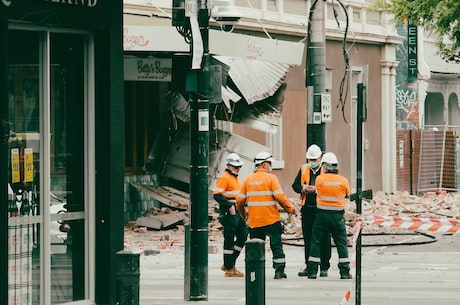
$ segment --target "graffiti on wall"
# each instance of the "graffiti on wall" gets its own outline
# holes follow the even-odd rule
[[[397,121],[403,121],[407,122],[409,126],[417,126],[418,116],[418,110],[417,95],[415,91],[408,89],[401,89],[400,86],[397,86],[396,91],[396,105]]]

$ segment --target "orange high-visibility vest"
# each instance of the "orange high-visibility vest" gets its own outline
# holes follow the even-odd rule
[[[233,175],[227,171],[225,171],[218,179],[216,182],[215,190],[214,190],[213,194],[221,194],[225,197],[231,199],[235,199],[240,189],[240,184],[239,180],[237,176]]]
[[[241,215],[245,218],[247,212],[248,220],[248,224],[250,228],[255,228],[270,225],[281,220],[277,204],[278,203],[289,213],[293,213],[293,207],[282,190],[277,177],[271,173],[262,168],[258,168],[255,172],[246,178],[242,185],[239,193],[236,199],[236,206]]]
[[[302,185],[305,184],[307,184],[308,185],[310,181],[310,165],[307,163],[301,165],[301,175],[300,180]],[[301,193],[299,197],[302,202],[303,203],[299,205],[304,205],[304,202],[306,198],[306,194],[305,193]]]
[[[300,169],[301,171],[301,176],[300,178],[301,184],[306,184],[307,186],[310,182],[310,171],[311,167],[310,167],[309,163],[304,163],[306,164],[302,164]],[[301,201],[302,203],[298,205],[300,206],[303,206],[306,198],[306,194],[304,193],[300,193],[299,198]],[[320,174],[324,173],[323,172],[322,166],[319,170],[321,171]]]
[[[344,210],[347,196],[349,196],[350,192],[350,188],[348,180],[344,177],[338,174],[332,173],[325,173],[320,175],[316,179],[316,184],[317,202],[317,208],[325,210],[335,210],[340,211]]]

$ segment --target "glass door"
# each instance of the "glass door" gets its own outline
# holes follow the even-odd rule
[[[89,34],[67,33],[19,29],[11,29],[8,34],[8,120],[10,125],[9,152],[9,207],[8,230],[9,234],[8,255],[8,296],[10,305],[32,305],[59,304],[88,299],[89,234],[87,217],[88,203],[87,197],[88,120],[88,74]]]

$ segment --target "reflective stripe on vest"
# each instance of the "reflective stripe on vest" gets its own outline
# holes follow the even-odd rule
[[[247,206],[269,206],[276,205],[276,201],[249,201],[251,202],[247,202]]]

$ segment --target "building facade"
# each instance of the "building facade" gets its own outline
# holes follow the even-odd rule
[[[2,124],[1,161],[0,220],[0,303],[9,305],[90,304],[116,304],[116,252],[123,249],[123,226],[121,213],[123,202],[123,139],[119,136],[122,132],[123,111],[122,23],[122,2],[97,0],[67,1],[3,0],[0,4],[0,97]]]

